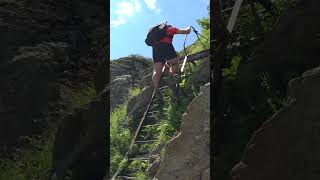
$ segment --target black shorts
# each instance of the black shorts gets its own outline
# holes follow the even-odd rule
[[[159,44],[153,47],[153,59],[154,63],[160,62],[165,63],[166,61],[171,59],[177,57],[176,51],[175,50],[172,44],[173,43],[159,43]]]

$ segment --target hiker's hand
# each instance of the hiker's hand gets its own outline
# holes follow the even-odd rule
[[[189,25],[186,29],[188,35],[191,31],[191,27]]]

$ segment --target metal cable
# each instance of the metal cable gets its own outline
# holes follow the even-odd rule
[[[196,35],[198,39],[198,40],[201,44],[203,47],[204,48],[206,48],[206,46],[204,45],[200,39],[201,36],[204,40],[206,38],[200,34],[192,25],[191,27]],[[200,36],[200,37],[199,38],[199,36]]]

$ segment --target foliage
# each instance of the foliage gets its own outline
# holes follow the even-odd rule
[[[130,132],[128,128],[122,128],[122,124],[124,119],[125,119],[126,113],[126,104],[123,104],[111,113],[110,122],[110,157],[111,174],[115,173],[116,169],[118,168],[118,164],[120,163],[123,158],[123,156],[126,152],[128,146],[130,142],[131,136]]]
[[[41,179],[45,177],[52,164],[52,152],[54,141],[54,137],[55,131],[54,127],[47,132],[39,139],[34,137],[23,137],[22,140],[29,145],[29,148],[15,153],[13,158],[7,159],[2,159],[1,162],[2,166],[0,168],[0,179],[7,180],[22,180],[37,179]]]
[[[121,105],[112,112],[111,111],[110,120],[110,174],[114,174],[120,164],[124,164],[126,162],[122,162],[124,155],[128,149],[127,149],[131,141],[131,136],[130,131],[126,123],[129,120],[126,117],[127,102],[125,102],[125,103]],[[136,87],[129,90],[129,97],[132,97],[137,96],[140,92],[140,88]]]
[[[30,137],[28,136],[20,137],[21,143],[25,144],[26,146],[13,154],[13,158],[2,159],[0,170],[0,179],[16,180],[43,179],[47,174],[52,165],[52,152],[54,144],[54,139],[56,128],[54,127],[50,127],[47,132],[37,137]],[[64,92],[65,97],[68,101],[67,106],[67,111],[72,112],[74,109],[79,108],[87,104],[90,100],[96,96],[95,88],[94,87],[93,82],[89,82],[85,83],[82,83],[72,88],[64,88]]]
[[[281,97],[274,93],[274,92],[278,91],[277,90],[273,88],[271,80],[268,74],[269,73],[260,73],[259,77],[261,81],[261,86],[265,91],[265,100],[269,109],[273,114],[286,104],[286,102],[285,98]]]
[[[143,171],[147,168],[148,164],[146,161],[140,160],[134,160],[134,161],[130,163],[129,168],[129,170],[135,172],[139,172]]]
[[[140,172],[136,173],[136,176],[135,176],[137,180],[146,180],[147,178],[145,174],[146,173]]]
[[[238,56],[234,56],[231,61],[231,66],[228,68],[224,68],[223,71],[223,77],[227,77],[232,79],[236,78],[238,68],[240,64],[241,58]]]
[[[140,91],[141,91],[139,87],[134,87],[130,89],[129,90],[129,97],[134,97],[138,95],[139,95]]]
[[[70,112],[87,104],[88,104],[89,101],[96,96],[96,92],[94,87],[94,83],[92,81],[87,83],[82,83],[73,88],[70,89],[68,88],[65,89],[67,95],[66,98],[69,99],[69,102],[67,106],[68,111],[70,111]]]

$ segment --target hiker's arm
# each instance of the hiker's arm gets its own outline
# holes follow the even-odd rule
[[[191,27],[190,26],[185,29],[179,29],[177,32],[177,34],[189,34],[191,31]]]

